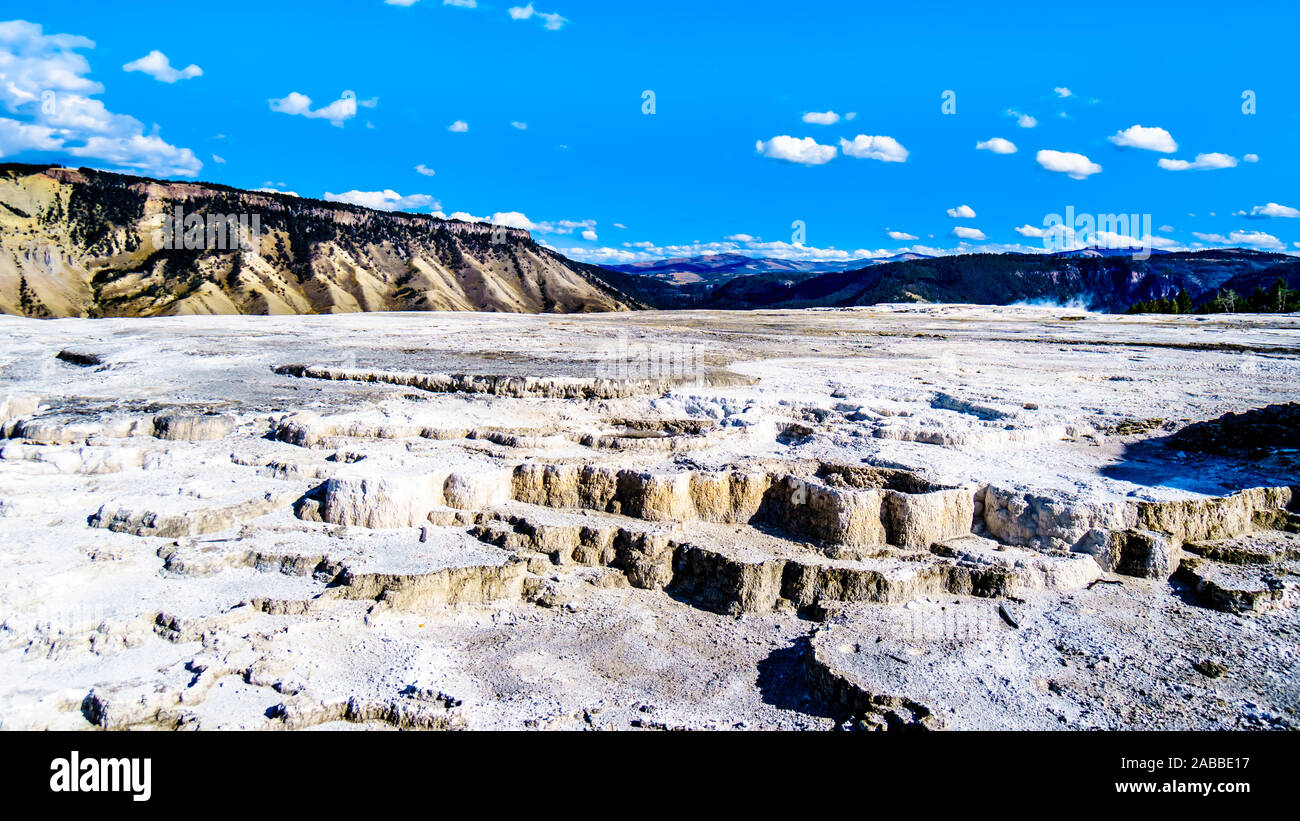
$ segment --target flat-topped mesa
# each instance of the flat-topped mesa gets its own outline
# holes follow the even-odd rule
[[[416,525],[440,508],[477,509],[515,501],[547,507],[611,512],[652,522],[695,521],[735,524],[759,522],[822,545],[828,555],[849,555],[870,547],[886,544],[924,550],[937,541],[971,533],[976,489],[933,486],[898,470],[850,474],[841,469],[825,469],[823,478],[762,471],[679,472],[662,474],[603,466],[531,464],[491,471],[435,473],[396,477],[360,472],[330,477],[322,488],[321,518],[327,522],[379,528]]]

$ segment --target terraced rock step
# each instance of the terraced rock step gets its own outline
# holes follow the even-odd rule
[[[516,503],[489,511],[471,531],[482,541],[521,553],[544,553],[557,565],[577,564],[610,567],[624,572],[631,586],[661,591],[711,611],[734,615],[788,609],[822,613],[833,604],[865,601],[900,605],[920,595],[947,593],[994,597],[1039,590],[1066,590],[1081,588],[1101,577],[1098,565],[1085,555],[1050,556],[1017,549],[1008,550],[973,536],[938,544],[930,551],[907,551],[881,544],[855,559],[829,559],[815,545],[795,542],[752,527],[702,522],[659,524],[626,517],[582,511],[561,511]]]
[[[381,477],[361,471],[332,477],[323,486],[321,516],[327,522],[375,527],[411,526],[426,518],[429,511],[442,507],[463,508],[483,507],[512,500],[549,507],[583,509],[615,513],[651,521],[700,521],[720,523],[776,522],[791,535],[819,542],[829,555],[885,544],[925,549],[933,542],[971,532],[974,489],[925,487],[917,494],[886,487],[833,486],[818,478],[758,471],[685,472],[661,474],[599,466],[531,464],[505,470],[476,473],[427,474],[398,478]],[[873,481],[915,483],[914,479],[899,472],[876,474]]]
[[[198,536],[226,530],[244,522],[287,507],[301,496],[301,491],[269,492],[262,496],[216,505],[203,503],[183,497],[162,498],[148,507],[122,504],[106,504],[89,518],[90,526],[140,536],[171,538]]]
[[[520,398],[577,399],[606,399],[663,394],[684,381],[671,379],[622,380],[599,378],[567,377],[530,377],[503,375],[433,374],[409,372],[374,371],[305,365],[285,365],[274,368],[276,374],[296,377],[327,380],[384,383],[438,393],[471,393]]]
[[[1195,558],[1184,558],[1179,566],[1177,577],[1191,586],[1198,600],[1208,607],[1233,613],[1259,613],[1283,606],[1294,606],[1296,592],[1300,585],[1300,562],[1287,562],[1281,565],[1267,564],[1244,565],[1238,564],[1226,564]]]

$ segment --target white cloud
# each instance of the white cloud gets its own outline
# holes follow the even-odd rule
[[[295,91],[282,98],[268,100],[271,110],[293,116],[302,116],[309,119],[324,119],[339,128],[348,120],[356,116],[358,101],[352,91],[345,91],[339,99],[325,106],[313,110],[311,97]],[[367,107],[374,107],[377,103],[377,98],[360,102]]]
[[[434,176],[436,172],[422,163],[415,166],[414,170],[418,173],[424,176]]]
[[[570,235],[577,231],[581,233],[589,232],[594,233],[597,223],[594,219],[574,220],[567,220],[535,222],[528,218],[524,213],[516,211],[509,212],[497,212],[488,218],[473,218],[479,221],[485,221],[498,225],[541,233],[552,234]]]
[[[1235,216],[1243,216],[1249,219],[1262,219],[1274,217],[1285,218],[1300,218],[1300,210],[1295,208],[1271,202],[1265,205],[1253,207],[1250,212],[1240,211],[1236,212]]]
[[[759,240],[754,236],[743,233],[739,233],[726,236],[723,240],[734,242],[744,243],[753,242]]]
[[[282,194],[295,197],[299,197],[299,194],[295,191],[279,189],[271,187],[261,187],[252,190],[260,192]]]
[[[1175,231],[1174,227],[1170,225],[1161,225],[1157,230],[1163,233],[1169,233]]]
[[[967,219],[976,217],[976,212],[968,205],[963,204],[957,207],[948,209],[946,213],[950,217],[956,219]]]
[[[439,219],[456,220],[467,222],[489,223],[490,219],[486,217],[480,217],[461,211],[454,212],[449,215],[444,213],[440,210],[434,210],[431,215]]]
[[[904,232],[896,231],[886,231],[888,238],[898,241],[914,241],[918,239],[918,237]]]
[[[1049,171],[1066,174],[1073,179],[1081,180],[1102,171],[1102,166],[1093,162],[1084,155],[1076,153],[1051,150],[1041,150],[1037,152],[1036,159],[1039,165]]]
[[[507,10],[509,15],[513,20],[526,20],[535,16],[543,21],[543,27],[548,30],[559,30],[568,20],[557,13],[546,13],[534,10],[534,6],[531,2],[525,7],[513,7]]]
[[[521,212],[497,212],[488,220],[494,224],[502,226],[527,230],[536,230],[538,226],[528,219],[526,215]]]
[[[1139,237],[1103,230],[1097,230],[1089,232],[1076,232],[1073,228],[1060,224],[1055,224],[1041,228],[1027,224],[1013,229],[1022,236],[1044,240],[1043,248],[1052,252],[1067,250],[1077,250],[1089,247],[1096,247],[1112,249],[1132,249],[1151,248],[1172,249],[1180,247],[1178,243],[1168,238],[1148,235]]]
[[[449,125],[447,130],[454,133],[464,133],[468,131],[469,127],[466,121],[458,120]]]
[[[416,194],[404,196],[391,189],[387,189],[380,191],[365,191],[353,190],[338,194],[326,191],[324,198],[326,201],[352,204],[376,210],[387,211],[403,210],[408,211],[423,208],[439,209],[440,205],[432,196],[425,194]]]
[[[417,0],[385,0],[386,4],[404,7],[408,7],[419,1]]]
[[[832,125],[840,121],[840,116],[832,110],[825,112],[813,112],[805,113],[802,117],[803,123],[822,125]]]
[[[588,229],[581,232],[581,237],[585,240],[594,242],[598,240],[598,236],[595,230]]]
[[[212,154],[211,156],[214,162],[221,164],[226,164],[226,160],[222,157],[216,154]]]
[[[976,147],[977,150],[986,150],[998,154],[1009,154],[1016,153],[1018,149],[1011,141],[999,137],[995,137],[985,141],[978,141]]]
[[[887,162],[905,162],[910,153],[896,140],[888,136],[879,136],[857,135],[852,142],[844,139],[840,139],[840,145],[844,154],[849,157],[871,159]]]
[[[0,158],[27,150],[54,151],[63,148],[63,139],[52,129],[45,126],[20,122],[9,118],[0,118]]]
[[[1168,131],[1159,127],[1146,127],[1139,125],[1134,125],[1126,129],[1120,131],[1107,139],[1117,146],[1135,148],[1163,153],[1172,153],[1178,150],[1178,145]]]
[[[1196,170],[1211,170],[1235,167],[1239,163],[1236,158],[1226,154],[1218,153],[1203,153],[1197,155],[1195,161],[1177,160],[1162,157],[1157,163],[1160,168],[1173,171]]]
[[[1243,156],[1243,161],[1250,163],[1255,163],[1259,161],[1258,155],[1253,153],[1249,153]]]
[[[145,56],[134,61],[127,63],[123,66],[124,71],[131,72],[141,71],[159,81],[170,84],[178,81],[200,76],[204,73],[199,66],[192,64],[181,70],[172,67],[169,60],[165,54],[158,50],[154,50]]]
[[[528,126],[526,122],[520,121],[512,121],[511,124],[512,127],[518,130],[527,130]]]
[[[827,163],[836,156],[837,150],[834,146],[820,145],[811,136],[800,139],[781,134],[767,141],[757,141],[756,148],[758,153],[769,158],[807,165],[819,165]]]
[[[1006,113],[1017,120],[1017,124],[1022,128],[1033,128],[1037,126],[1038,122],[1033,116],[1021,113],[1013,109],[1008,109]]]
[[[1072,91],[1067,87],[1057,87],[1053,89],[1059,98],[1067,98],[1073,96]]]
[[[621,223],[613,223],[614,227],[619,229],[626,230],[627,226]]]
[[[477,8],[477,0],[443,0],[443,5],[472,9]],[[414,2],[414,0],[410,0],[410,2]]]
[[[162,140],[156,124],[146,136],[143,124],[132,116],[111,113],[102,102],[92,96],[104,91],[103,85],[89,78],[90,64],[80,51],[94,49],[94,42],[82,36],[62,34],[45,35],[40,25],[22,21],[0,22],[0,107],[19,119],[0,117],[0,158],[29,150],[61,152],[80,158],[102,160],[126,170],[162,176],[195,176],[203,165],[191,149],[177,147]]]
[[[1223,245],[1230,245],[1239,246],[1244,245],[1267,250],[1281,250],[1285,249],[1285,244],[1276,237],[1266,233],[1257,231],[1231,231],[1227,237],[1220,234],[1193,232],[1194,236],[1206,242]]]
[[[963,226],[957,226],[952,229],[952,235],[964,240],[982,241],[987,239],[986,235],[979,229]]]

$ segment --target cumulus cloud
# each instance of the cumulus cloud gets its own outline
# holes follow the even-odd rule
[[[418,173],[424,176],[434,176],[436,172],[422,163],[415,166],[414,170]]]
[[[968,205],[963,204],[947,210],[947,215],[952,218],[957,219],[967,219],[976,217],[976,212]]]
[[[515,20],[526,20],[536,17],[543,22],[543,27],[548,30],[559,30],[568,20],[557,13],[546,13],[535,10],[534,5],[530,2],[526,7],[513,7],[508,10],[509,16]]]
[[[183,69],[179,70],[172,67],[169,60],[165,54],[158,50],[154,50],[145,56],[134,61],[124,64],[123,69],[128,72],[142,72],[159,81],[171,84],[181,80],[194,78],[202,75],[203,71],[199,66],[192,64]]]
[[[738,233],[724,237],[725,240],[735,242],[744,243],[757,241],[758,237],[743,233]]]
[[[836,156],[837,150],[834,146],[818,144],[812,137],[796,138],[786,135],[780,135],[765,142],[760,140],[756,142],[756,149],[759,154],[769,158],[806,165],[819,165],[827,163]]]
[[[1016,153],[1018,149],[1012,142],[1006,139],[998,137],[995,137],[988,140],[977,142],[976,149],[990,151],[997,154],[1009,154]]]
[[[1041,150],[1037,152],[1036,159],[1039,165],[1046,170],[1066,174],[1073,179],[1081,180],[1102,171],[1102,166],[1093,162],[1084,155],[1076,153],[1051,150]]]
[[[1139,237],[1106,230],[1082,231],[1077,232],[1071,227],[1057,223],[1041,228],[1027,224],[1013,229],[1022,236],[1044,240],[1043,247],[1052,252],[1096,247],[1112,249],[1136,249],[1149,248],[1172,249],[1180,247],[1176,242],[1168,238],[1149,235]]]
[[[1154,151],[1162,153],[1172,153],[1178,150],[1178,145],[1168,131],[1159,127],[1146,127],[1139,125],[1132,125],[1107,139],[1118,146]]]
[[[435,198],[426,194],[416,194],[404,196],[391,189],[387,189],[380,191],[365,191],[353,190],[338,194],[326,191],[324,198],[326,201],[346,203],[383,211],[409,211],[422,208],[436,209],[441,207]]]
[[[962,226],[953,227],[951,234],[954,236],[964,240],[982,241],[988,238],[980,229]]]
[[[516,211],[509,212],[496,212],[491,217],[479,220],[502,226],[521,229],[539,233],[569,235],[576,231],[594,233],[597,224],[595,220],[590,219],[578,220],[567,220],[535,222],[527,217],[524,213]]]
[[[598,236],[595,230],[588,229],[581,232],[582,239],[594,242],[598,240]]]
[[[813,112],[805,113],[802,117],[802,121],[809,124],[826,125],[832,125],[836,123],[841,119],[839,115],[833,111],[825,112]]]
[[[887,236],[891,239],[899,241],[914,241],[918,239],[918,237],[904,232],[890,230],[886,232]]]
[[[1053,89],[1059,98],[1067,98],[1073,96],[1073,92],[1067,87],[1057,87]]]
[[[841,149],[846,156],[857,158],[871,159],[887,162],[905,162],[910,153],[897,140],[888,136],[879,136],[857,135],[852,142],[844,139],[840,140]]]
[[[528,126],[526,122],[520,121],[512,121],[511,124],[512,127],[518,130],[527,130]]]
[[[309,119],[323,119],[340,128],[348,120],[356,116],[358,104],[355,93],[345,90],[339,99],[319,108],[312,109],[312,99],[308,96],[295,91],[282,98],[268,100],[271,110],[293,116],[302,116]],[[377,103],[377,99],[360,101],[361,105],[373,108]]]
[[[1019,112],[1013,109],[1008,109],[1006,114],[1016,119],[1017,125],[1023,128],[1033,128],[1037,126],[1038,122],[1036,118],[1030,115]]]
[[[1219,153],[1203,153],[1197,155],[1194,161],[1178,160],[1166,158],[1160,159],[1157,164],[1160,168],[1173,171],[1196,170],[1213,170],[1234,167],[1238,165],[1238,160],[1230,155]]]
[[[1193,236],[1206,242],[1223,245],[1243,245],[1266,250],[1281,250],[1285,249],[1285,244],[1275,236],[1259,231],[1232,231],[1226,237],[1222,234],[1193,232]]]
[[[449,125],[447,130],[454,133],[463,133],[467,132],[469,128],[468,123],[462,120],[458,120]]]
[[[95,43],[86,37],[64,34],[45,34],[41,25],[22,21],[0,22],[0,108],[14,117],[0,117],[0,158],[31,150],[61,152],[79,158],[101,160],[127,170],[161,176],[195,176],[203,165],[191,149],[173,146],[160,138],[157,124],[146,135],[144,125],[134,117],[110,112],[102,101],[93,96],[105,91],[102,84],[89,78],[90,64],[81,51],[93,49]]]
[[[477,8],[477,0],[443,0],[443,5],[472,9]],[[414,0],[410,0],[410,2],[414,2]]]
[[[1253,153],[1249,153],[1243,156],[1243,161],[1250,163],[1255,163],[1259,161],[1258,155]]]
[[[1271,202],[1265,205],[1253,207],[1249,212],[1239,211],[1234,215],[1243,216],[1249,219],[1262,219],[1275,217],[1284,218],[1300,218],[1300,210],[1295,208]]]

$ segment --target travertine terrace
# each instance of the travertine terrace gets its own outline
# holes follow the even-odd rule
[[[1300,398],[1300,316],[1122,317],[1031,307],[882,306],[852,310],[594,315],[385,314],[36,320],[0,317],[0,721],[5,728],[704,728],[899,729],[1266,728],[1300,726],[1298,455],[1282,447],[1240,458],[1177,451],[1162,440],[1187,423]]]

